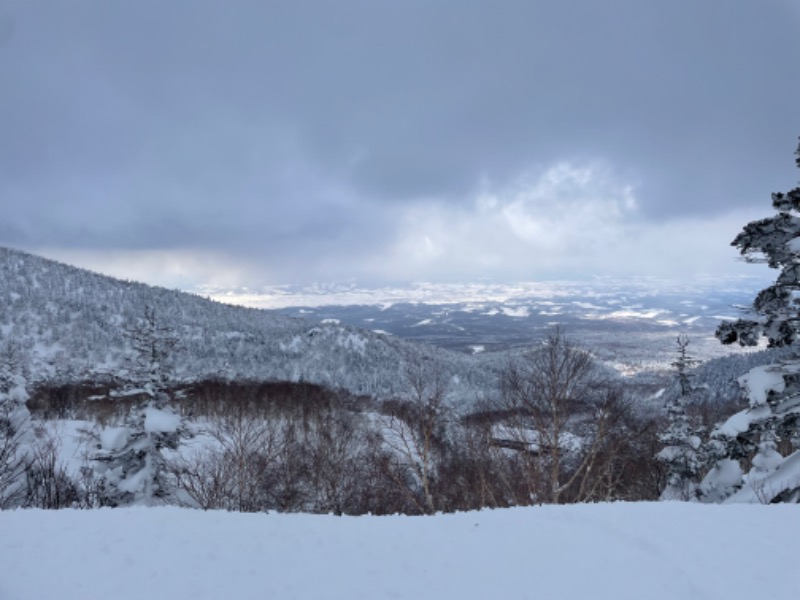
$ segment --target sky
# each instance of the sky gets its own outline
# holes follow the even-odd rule
[[[746,222],[771,214],[770,192],[792,189],[799,178],[794,163],[800,120],[796,38],[800,27],[800,4],[796,0],[546,1],[532,0],[300,0],[214,1],[0,0],[0,243],[118,276],[183,289],[352,281],[375,285],[420,281],[522,281],[646,275],[685,277],[746,271],[729,243]]]

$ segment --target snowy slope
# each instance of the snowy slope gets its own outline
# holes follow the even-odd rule
[[[206,512],[170,508],[85,511],[0,511],[0,597],[4,600],[75,600],[108,598],[118,600],[316,599],[495,599],[552,598],[574,600],[613,598],[617,600],[744,599],[796,600],[800,595],[796,558],[800,553],[799,524],[796,506],[713,506],[676,503],[554,506],[423,517],[347,517]]]
[[[433,349],[368,331],[333,323],[313,323],[268,311],[225,305],[194,295],[111,278],[10,249],[0,248],[0,342],[7,338],[20,342],[29,355],[32,380],[75,380],[119,373],[125,363],[127,344],[124,332],[148,307],[153,308],[160,323],[173,327],[180,340],[176,361],[178,378],[184,380],[221,376],[239,379],[307,381],[385,397],[402,393],[405,356],[416,353],[432,355]],[[455,376],[453,390],[456,395],[472,395],[475,389],[492,387],[495,375],[486,360],[443,351],[438,354],[446,369]]]

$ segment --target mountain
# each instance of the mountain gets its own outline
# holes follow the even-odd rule
[[[337,323],[316,323],[266,310],[225,305],[197,295],[115,279],[8,248],[0,248],[0,340],[14,340],[27,358],[28,378],[33,381],[69,381],[106,377],[122,372],[131,355],[125,332],[144,314],[145,308],[153,309],[160,324],[170,327],[179,339],[175,376],[182,382],[217,376],[233,379],[307,381],[383,398],[404,394],[406,368],[410,357],[421,357],[440,366],[451,378],[451,395],[457,400],[494,387],[496,358],[472,357]]]

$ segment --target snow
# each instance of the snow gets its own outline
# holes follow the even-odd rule
[[[790,489],[800,484],[800,451],[796,451],[781,461],[776,470],[763,477],[756,477],[751,472],[742,488],[725,501],[728,503],[753,503],[757,502],[768,503],[779,493],[783,490]],[[774,468],[774,464],[768,466]]]
[[[144,425],[145,431],[152,433],[171,433],[177,431],[181,423],[181,416],[169,410],[163,410],[153,407],[147,407],[145,410],[145,421]]]
[[[127,492],[134,494],[141,493],[146,488],[148,478],[152,476],[152,469],[150,469],[149,460],[145,467],[143,467],[137,471],[133,471],[128,477],[117,484],[120,491]]]
[[[607,320],[608,319],[642,319],[646,320],[655,319],[659,316],[669,314],[670,311],[662,309],[641,310],[637,310],[633,308],[627,308],[606,314],[585,315],[587,319]]]
[[[703,492],[704,496],[708,502],[719,502],[727,498],[731,491],[735,490],[738,485],[742,482],[743,474],[739,462],[732,459],[723,459],[718,461],[714,467],[707,473],[700,485],[700,488]]]
[[[730,417],[721,425],[717,427],[716,431],[720,434],[733,438],[739,434],[747,431],[752,423],[760,421],[766,418],[772,413],[768,406],[763,405],[748,410],[744,410],[734,414]]]
[[[767,396],[770,391],[780,393],[785,389],[784,374],[779,368],[769,365],[752,368],[749,372],[738,379],[739,384],[747,393],[751,407],[763,406],[767,401]]]
[[[674,446],[667,446],[658,452],[656,456],[661,460],[665,462],[670,462],[684,455],[684,449]]]
[[[502,312],[505,316],[516,318],[524,318],[530,316],[530,311],[528,307],[524,306],[513,307],[509,306],[505,306],[501,308]]]
[[[291,340],[286,343],[282,342],[278,345],[282,351],[292,353],[298,353],[301,351],[303,343],[299,336],[293,336]]]
[[[100,444],[102,449],[109,452],[113,452],[118,451],[125,447],[129,438],[129,429],[126,427],[108,427],[100,433]]]
[[[800,254],[800,237],[794,237],[786,243],[786,245],[790,252],[797,253],[795,254]]]
[[[751,478],[760,474],[767,474],[776,470],[784,461],[783,457],[773,446],[760,449],[751,461],[753,468],[748,477]]]
[[[413,325],[411,326],[413,327],[417,327],[429,325],[433,325],[435,323],[430,319],[424,319]]]
[[[491,430],[492,437],[495,441],[527,444],[529,452],[538,453],[540,449],[539,440],[539,432],[533,429],[523,428],[519,428],[503,425],[494,425]],[[569,451],[581,451],[584,442],[580,437],[568,432],[562,432],[558,438],[558,444],[561,449]]]
[[[585,310],[605,310],[602,301],[623,291],[627,297],[653,298],[667,294],[677,294],[685,297],[701,295],[694,304],[701,301],[700,310],[709,308],[702,301],[704,297],[721,291],[749,289],[755,291],[762,288],[766,281],[764,276],[698,276],[687,279],[662,279],[649,277],[599,278],[588,281],[570,280],[532,281],[503,284],[492,282],[450,283],[417,282],[403,287],[371,287],[332,283],[303,286],[268,285],[257,290],[220,288],[213,286],[202,286],[191,291],[224,303],[271,309],[304,307],[317,308],[332,306],[376,306],[387,308],[397,304],[438,304],[442,305],[462,303],[479,306],[488,303],[512,304],[531,301],[542,305],[546,299],[570,302]],[[500,314],[496,308],[489,314]],[[306,309],[307,314],[314,311]]]
[[[338,345],[346,349],[357,352],[362,355],[366,354],[366,349],[367,340],[359,334],[352,332],[348,332],[340,329],[337,340]]]
[[[419,517],[354,517],[206,512],[174,508],[105,509],[94,511],[0,511],[0,598],[7,600],[75,600],[89,598],[168,600],[187,598],[197,600],[282,598],[415,599],[557,598],[565,600],[599,598],[664,600],[687,598],[795,600],[800,594],[795,562],[800,548],[796,527],[796,507],[748,505],[712,506],[672,502],[538,507]],[[740,568],[744,548],[748,568]]]
[[[6,393],[6,397],[13,402],[20,403],[20,404],[25,403],[28,399],[28,394],[24,385],[18,384],[10,388]]]

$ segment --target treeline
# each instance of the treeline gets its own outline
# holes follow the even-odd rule
[[[310,384],[252,384],[209,381],[197,384],[176,403],[194,426],[194,436],[177,451],[167,454],[166,478],[171,488],[160,501],[208,509],[334,513],[341,514],[418,514],[554,502],[657,499],[663,485],[663,467],[652,458],[657,450],[658,419],[639,416],[625,403],[615,397],[605,404],[574,412],[559,434],[559,449],[538,442],[536,431],[523,426],[524,412],[486,403],[482,409],[461,417],[429,402],[404,399],[378,403]],[[103,506],[88,460],[82,477],[75,477],[59,466],[57,441],[44,437],[29,468],[25,505],[47,508]],[[77,415],[111,425],[118,424],[136,400],[131,398],[108,401],[90,400],[76,404]],[[91,455],[98,432],[87,431],[88,459]],[[46,391],[38,390],[39,402]]]

